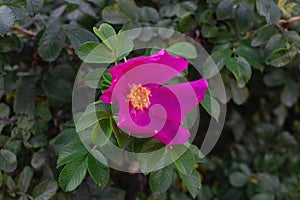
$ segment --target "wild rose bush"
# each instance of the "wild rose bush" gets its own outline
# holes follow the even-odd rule
[[[300,107],[299,103],[300,87],[299,47],[300,43],[300,3],[296,0],[263,1],[219,0],[181,0],[143,1],[122,0],[111,1],[103,0],[10,0],[0,0],[0,67],[1,71],[0,168],[1,199],[190,199],[300,199],[300,173],[299,136],[300,130]],[[221,113],[220,105],[221,101],[210,92],[205,80],[191,67],[187,67],[186,57],[192,57],[191,50],[174,55],[163,50],[151,49],[144,51],[132,51],[134,45],[122,32],[134,28],[151,26],[167,28],[181,32],[194,39],[210,53],[224,81],[227,98],[227,116],[220,140],[211,153],[203,159],[199,153],[205,128],[200,129],[191,146],[173,163],[164,168],[148,173],[132,174],[118,171],[103,164],[93,152],[87,150],[79,136],[80,132],[90,128],[94,130],[91,136],[92,143],[99,145],[100,132],[116,145],[127,150],[139,152],[150,152],[164,147],[171,156],[177,148],[170,142],[174,137],[137,138],[124,132],[121,125],[122,119],[111,112],[111,107],[123,103],[117,99],[119,95],[130,100],[130,105],[143,112],[150,108],[155,101],[161,104],[164,96],[168,87],[182,87],[186,84],[193,88],[199,98],[192,100],[184,114],[177,119],[175,129],[180,129],[182,120],[186,119],[192,108],[199,104],[201,115],[200,127],[206,126],[212,116],[216,121]],[[138,60],[146,61],[161,56],[169,56],[169,60],[176,59],[177,71],[187,78],[188,82],[152,87],[133,82],[126,90],[127,94],[118,93],[114,103],[111,98],[112,81],[118,79],[117,70],[120,66],[130,67]],[[97,91],[94,104],[100,123],[90,122],[91,110],[87,104],[86,113],[76,120],[72,114],[72,88],[82,61],[93,63],[112,63],[107,71],[95,70],[79,81]],[[146,28],[135,37],[144,42],[150,41],[156,34],[168,38],[168,32],[155,32]],[[204,79],[211,80],[218,73],[208,64],[202,66]],[[187,131],[176,143],[184,143],[190,138]],[[94,57],[87,54],[95,47],[102,49]],[[168,80],[178,74],[167,77],[157,74],[159,78]],[[142,95],[146,101],[142,103],[135,98]],[[135,128],[125,124],[125,129]],[[170,135],[163,131],[162,136]],[[110,37],[116,38],[108,43]],[[119,118],[120,125],[115,121]],[[100,71],[101,77],[96,76]]]

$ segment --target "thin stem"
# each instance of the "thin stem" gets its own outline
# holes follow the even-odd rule
[[[23,34],[30,36],[36,36],[36,33],[29,30],[23,28],[17,24],[13,26],[12,30],[14,30]]]
[[[300,16],[296,16],[294,17],[289,18],[291,19],[286,20],[282,19],[277,22],[279,24],[284,24],[289,23],[300,20]]]

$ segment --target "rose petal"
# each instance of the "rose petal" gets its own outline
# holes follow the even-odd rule
[[[151,56],[134,58],[124,63],[119,64],[109,70],[112,75],[112,82],[110,88],[105,91],[102,96],[102,101],[105,103],[112,103],[112,93],[115,92],[115,88],[118,82],[123,79],[121,82],[119,87],[123,87],[130,88],[132,84],[145,84],[154,83],[160,85],[168,81],[188,67],[188,62],[181,57],[176,57],[171,55],[167,53],[164,48],[157,53]]]
[[[188,139],[190,135],[189,131],[175,122],[171,121],[168,120],[165,125],[163,129],[160,132],[152,137],[162,142],[168,146],[171,146],[177,144],[184,144]]]
[[[152,89],[151,91],[152,97],[151,95],[150,99],[151,104],[162,104],[168,113],[172,113],[168,117],[168,119],[177,122],[181,122],[184,120],[184,116],[200,103],[203,99],[208,87],[207,81],[203,78],[196,81],[183,83],[174,85],[157,88]],[[160,113],[154,113],[159,117]]]
[[[126,129],[126,131],[130,134],[143,136],[147,137],[151,137],[157,133],[158,133],[158,131],[162,129],[166,121],[167,117],[167,115],[164,109],[160,105],[156,105],[150,106],[152,107],[148,109],[138,110],[134,109],[129,103],[124,102],[119,104],[119,121],[117,125]],[[158,116],[153,115],[153,113],[161,113],[160,118],[156,117]]]

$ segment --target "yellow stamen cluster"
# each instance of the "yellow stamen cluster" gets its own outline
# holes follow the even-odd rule
[[[149,97],[151,96],[151,91],[145,87],[141,87],[143,86],[141,84],[135,85],[137,84],[133,84],[132,89],[131,87],[130,93],[128,96],[129,100],[134,108],[137,109],[141,110],[148,107],[150,105],[150,101]]]

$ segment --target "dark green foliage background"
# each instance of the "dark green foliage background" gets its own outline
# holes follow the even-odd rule
[[[200,200],[217,199],[223,200],[240,199],[263,200],[281,199],[300,200],[300,156],[299,152],[300,132],[300,58],[299,54],[300,40],[300,0],[156,0],[142,1],[121,0],[0,0],[0,87],[1,91],[0,116],[0,199],[125,199],[189,199],[196,198]],[[197,41],[210,53],[220,71],[226,87],[228,107],[226,122],[221,138],[211,154],[203,160],[190,160],[187,152],[176,164],[148,175],[123,173],[108,169],[90,155],[82,145],[75,132],[71,109],[71,92],[76,73],[82,61],[78,58],[80,45],[89,41],[100,42],[93,32],[93,28],[105,22],[111,24],[116,30],[147,26],[156,26],[174,29],[188,35]],[[139,36],[142,41],[150,40],[154,33],[145,30]],[[187,176],[179,171],[185,166],[192,166],[197,163]],[[213,77],[214,73],[208,66],[204,66],[205,77]],[[202,189],[198,191],[199,175],[201,176]],[[201,137],[195,139],[195,145],[201,145]]]

